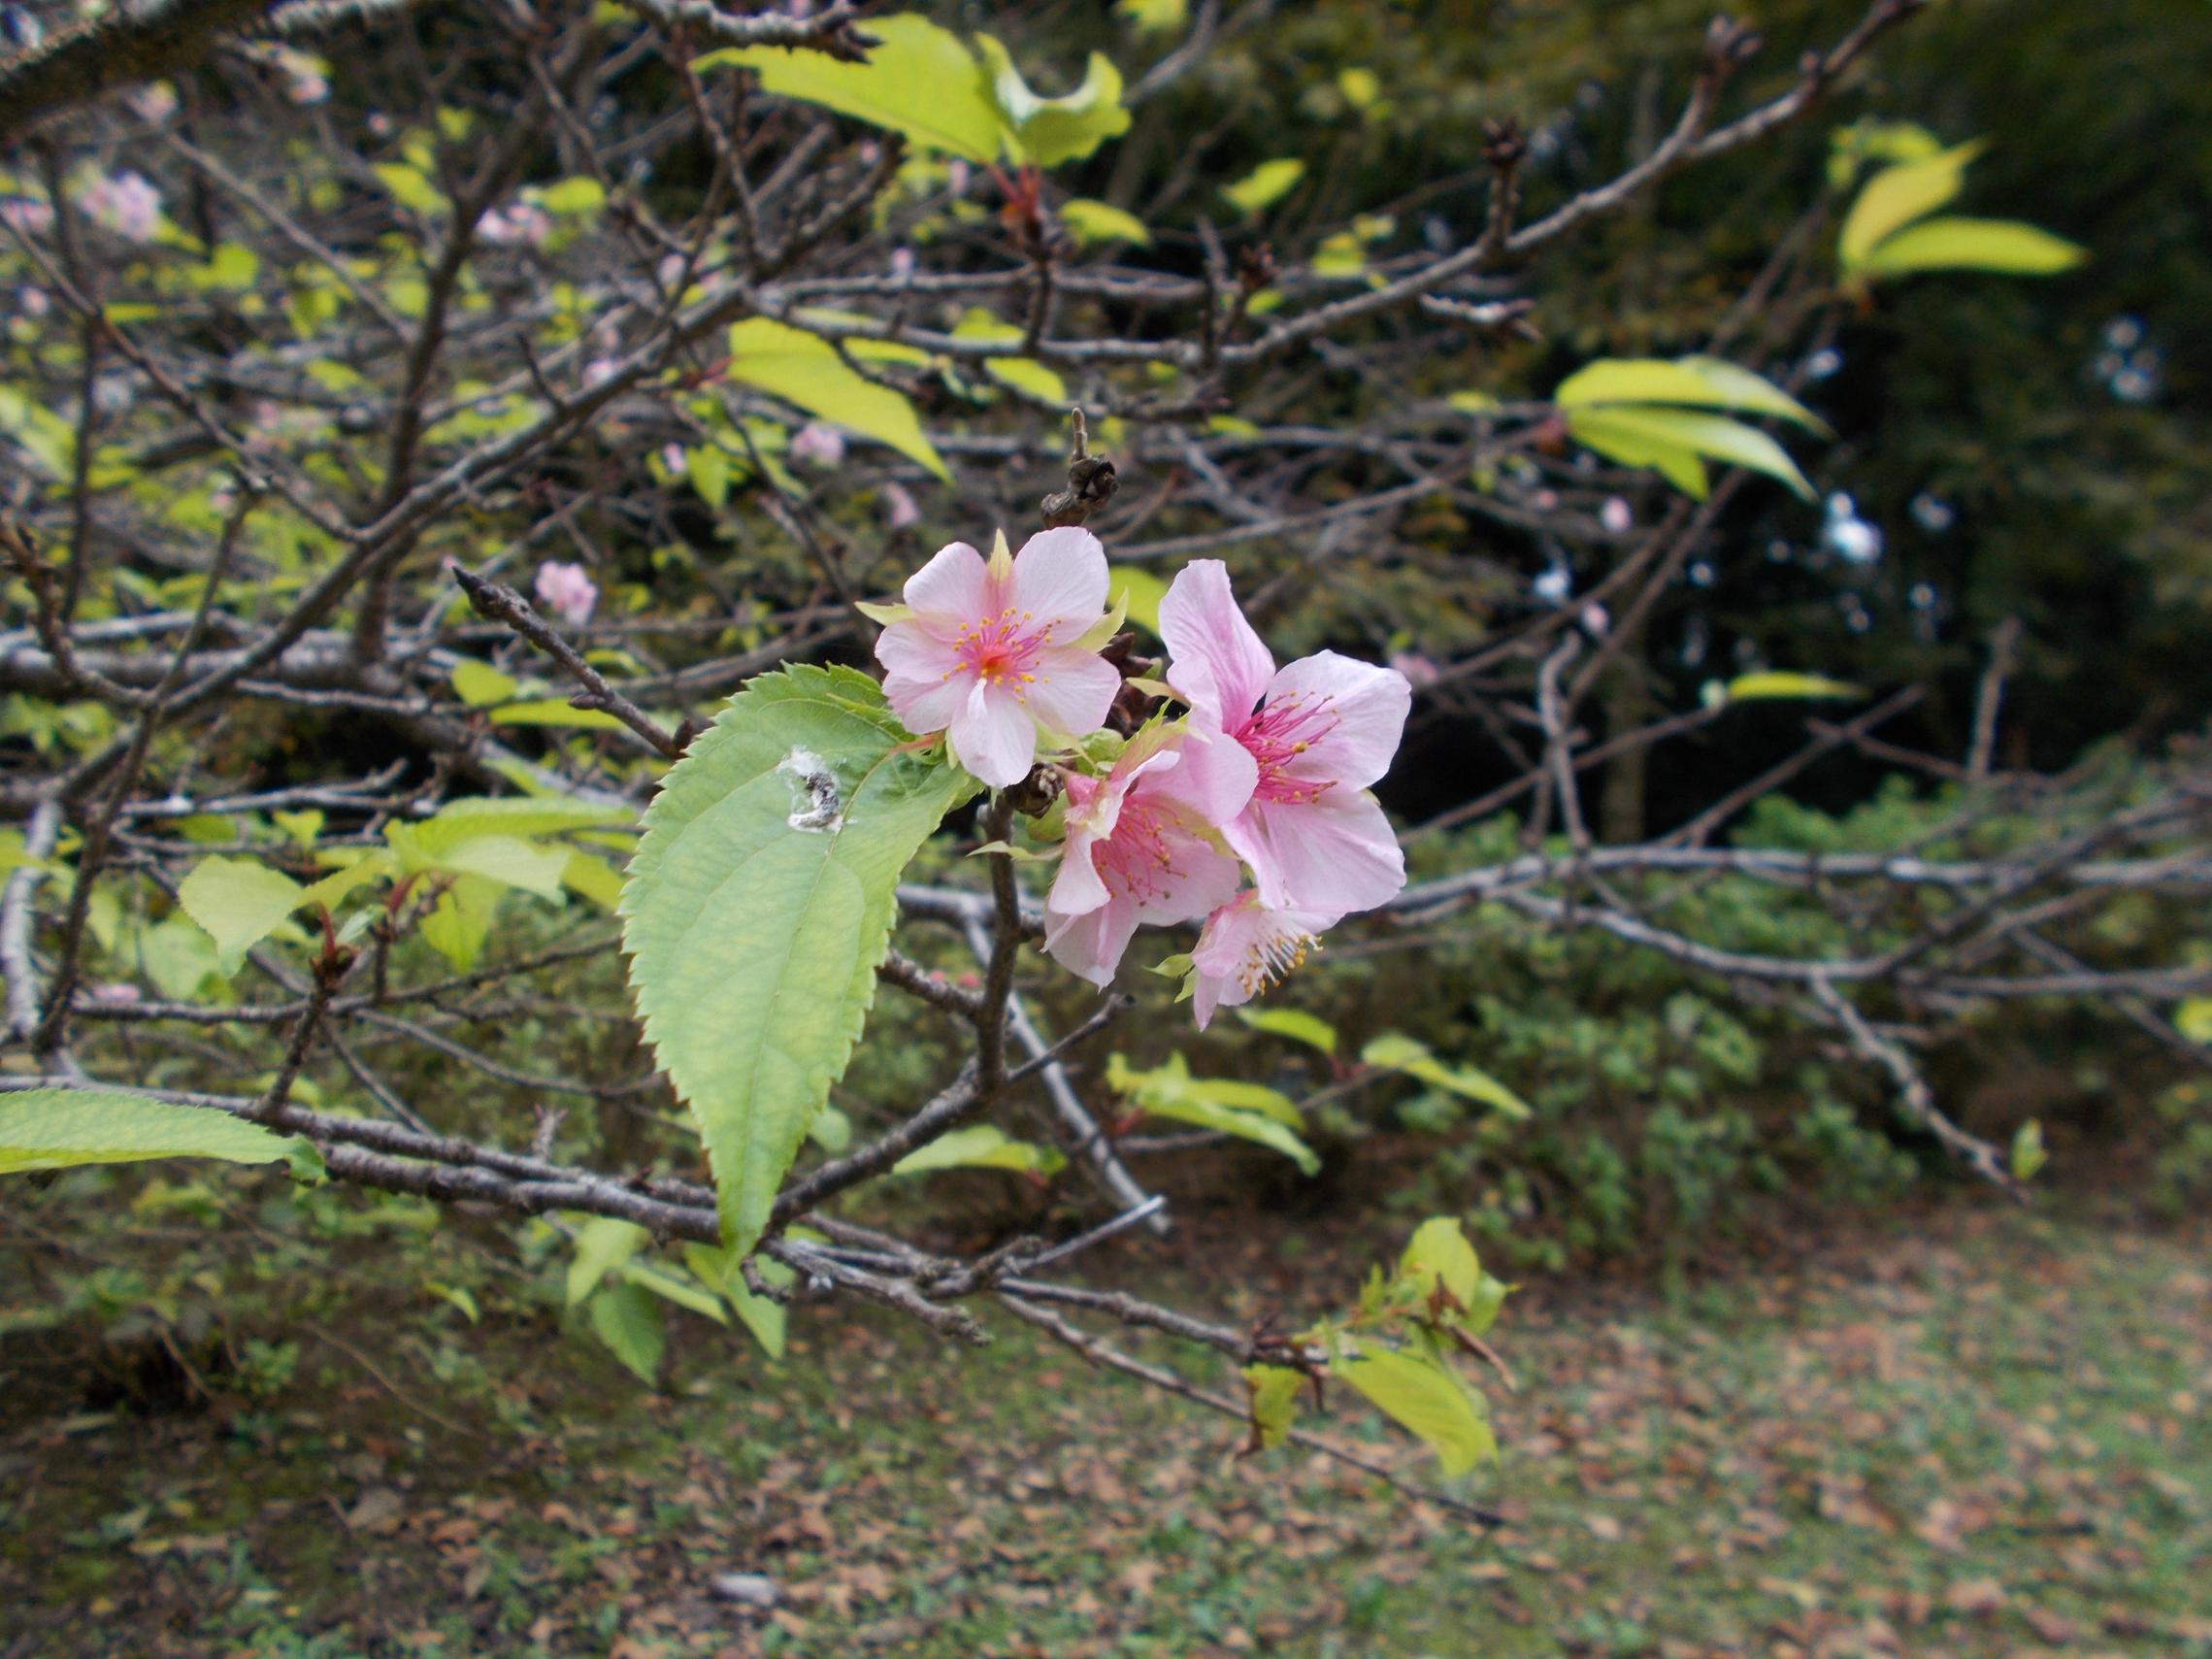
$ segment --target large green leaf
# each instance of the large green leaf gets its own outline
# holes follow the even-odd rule
[[[905,136],[913,144],[985,163],[998,160],[1005,128],[988,77],[957,36],[915,13],[868,18],[863,28],[878,41],[862,63],[846,63],[818,50],[774,47],[726,48],[709,52],[693,62],[697,71],[733,63],[756,70],[763,91],[820,105]]]
[[[2012,275],[2050,275],[2072,268],[2088,256],[2081,247],[2026,222],[1946,216],[1914,224],[1880,243],[1856,267],[1865,277],[1899,275],[1938,269],[1966,269]]]
[[[926,758],[885,707],[876,683],[849,669],[795,666],[752,680],[671,771],[650,809],[621,904],[637,1005],[660,1062],[698,1121],[716,1180],[725,1237],[742,1250],[756,1241],[781,1180],[861,1031],[890,937],[898,876],[945,813],[974,792],[974,781],[941,758]]]
[[[1447,1476],[1465,1475],[1478,1460],[1496,1454],[1496,1441],[1490,1425],[1463,1384],[1444,1369],[1407,1353],[1378,1350],[1337,1362],[1331,1370],[1381,1410],[1431,1445]]]
[[[169,1103],[120,1090],[43,1088],[0,1093],[0,1173],[61,1169],[91,1164],[129,1162],[176,1156],[206,1157],[245,1164],[288,1161],[302,1175],[319,1172],[320,1156],[302,1139],[279,1134],[221,1111]]]
[[[1951,201],[1963,187],[1964,169],[1987,146],[1975,140],[1928,158],[1886,168],[1869,180],[1854,203],[1839,233],[1838,257],[1845,270],[1855,270],[1870,250],[1896,231]]]
[[[1042,97],[1030,88],[1004,46],[989,34],[978,34],[975,39],[1000,111],[1009,131],[1016,156],[1045,168],[1091,155],[1103,142],[1128,131],[1132,117],[1121,102],[1123,80],[1115,66],[1103,53],[1091,53],[1083,82],[1073,92],[1058,97]]]
[[[772,318],[754,316],[731,326],[729,377],[794,405],[832,423],[893,448],[949,481],[946,466],[923,431],[910,402],[902,393],[865,379],[842,359],[827,340]]]

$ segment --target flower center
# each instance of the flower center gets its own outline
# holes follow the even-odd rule
[[[1107,889],[1142,903],[1164,897],[1177,876],[1166,818],[1155,804],[1125,798],[1112,835],[1095,847],[1094,868]]]
[[[1024,688],[1037,680],[1033,670],[1040,655],[1052,644],[1052,627],[1035,628],[1032,614],[1009,607],[962,628],[953,645],[963,667],[986,684],[1011,684],[1025,698]]]
[[[1319,947],[1315,936],[1279,923],[1251,941],[1238,964],[1238,982],[1247,996],[1256,996],[1304,964],[1309,951]]]
[[[1268,701],[1233,735],[1253,756],[1259,769],[1254,800],[1290,804],[1311,804],[1334,785],[1334,780],[1294,778],[1288,769],[1316,743],[1328,736],[1342,722],[1328,695],[1310,703],[1298,692]]]

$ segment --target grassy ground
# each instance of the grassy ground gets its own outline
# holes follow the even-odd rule
[[[1662,1298],[1585,1285],[1531,1286],[1499,1329],[1521,1391],[1499,1405],[1503,1462],[1468,1484],[1510,1521],[1488,1535],[1303,1453],[1238,1459],[1237,1428],[1157,1400],[1010,1332],[985,1352],[947,1352],[867,1313],[809,1321],[780,1369],[703,1338],[680,1347],[666,1392],[648,1395],[527,1296],[487,1279],[477,1326],[430,1293],[395,1304],[360,1250],[331,1276],[292,1277],[274,1233],[248,1268],[286,1292],[264,1305],[264,1338],[225,1378],[184,1377],[190,1340],[156,1336],[118,1376],[114,1344],[88,1359],[81,1322],[0,1340],[0,1655],[2212,1655],[2212,1228],[2157,1234],[2058,1208],[2023,1215],[1979,1207],[1899,1219],[1791,1264]],[[0,1217],[0,1270],[13,1304],[54,1272],[114,1273],[33,1236],[35,1205]],[[766,1615],[712,1599],[710,1579],[732,1570],[770,1575],[785,1599]],[[1359,1267],[1269,1250],[1276,1280],[1320,1274],[1339,1295]],[[1340,1403],[1334,1428],[1417,1466],[1418,1451]]]

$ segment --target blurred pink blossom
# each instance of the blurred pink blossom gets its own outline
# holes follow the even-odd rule
[[[687,474],[688,462],[684,448],[678,444],[672,442],[664,446],[660,453],[664,467],[672,478],[682,478]]]
[[[80,193],[80,205],[96,225],[130,242],[143,243],[152,240],[160,225],[161,192],[137,172],[129,171],[97,178]]]
[[[37,287],[26,287],[18,292],[18,307],[24,316],[37,318],[47,315],[50,308],[50,302],[45,290]]]
[[[534,247],[542,245],[551,229],[551,219],[544,210],[531,203],[517,202],[506,208],[489,210],[478,221],[476,233],[479,240],[494,246],[520,245]]]
[[[821,421],[809,421],[791,437],[788,449],[792,459],[824,466],[836,466],[843,461],[845,453],[845,439],[838,429]]]
[[[1397,652],[1389,660],[1389,667],[1400,674],[1413,686],[1417,688],[1434,684],[1439,677],[1439,666],[1425,654],[1414,652]]]
[[[1624,498],[1616,495],[1608,498],[1602,505],[1601,512],[1601,522],[1607,531],[1616,535],[1626,534],[1634,526],[1634,518],[1630,503]]]
[[[879,500],[887,527],[894,531],[909,528],[919,522],[920,514],[912,494],[903,485],[895,481],[886,481],[879,490]]]
[[[590,619],[600,591],[579,564],[547,560],[541,564],[535,579],[535,592],[539,602],[573,626],[581,626]]]
[[[41,235],[51,228],[54,214],[50,204],[42,200],[18,196],[0,203],[0,221],[27,236]]]
[[[177,93],[167,82],[152,83],[131,94],[128,100],[135,112],[145,120],[157,125],[167,120],[178,109]]]

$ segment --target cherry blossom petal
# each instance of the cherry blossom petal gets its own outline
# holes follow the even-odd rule
[[[1048,910],[1044,951],[1069,971],[1101,988],[1110,983],[1139,921],[1137,906],[1126,898],[1114,898],[1080,914],[1063,915]]]
[[[1255,802],[1231,830],[1228,838],[1253,869],[1262,903],[1277,908],[1345,913],[1373,909],[1395,896],[1404,885],[1403,854],[1383,811],[1370,795],[1337,787],[1311,804]]]
[[[1367,788],[1386,773],[1401,742],[1413,692],[1405,677],[1399,672],[1324,650],[1287,665],[1271,679],[1267,694],[1271,707],[1294,698],[1316,713],[1306,722],[1305,750],[1285,762],[1283,773],[1298,780],[1334,782],[1338,790]]]
[[[1249,803],[1258,779],[1257,765],[1249,751],[1217,727],[1207,727],[1195,717],[1187,724],[1178,752],[1182,761],[1172,776],[1163,777],[1157,787],[1189,809],[1203,823],[1217,829],[1234,821]]]
[[[1221,724],[1233,728],[1255,708],[1274,672],[1273,659],[1237,605],[1225,564],[1217,560],[1195,560],[1174,578],[1160,605],[1161,634],[1171,653],[1170,682]]]
[[[984,783],[997,788],[1010,787],[1025,778],[1034,761],[1037,731],[1027,708],[1007,689],[978,680],[973,684],[964,706],[948,723],[950,747],[963,767]]]
[[[882,686],[888,703],[908,730],[923,736],[946,730],[958,716],[969,699],[973,680],[957,677],[933,676],[918,678],[895,673],[887,677]]]
[[[1323,912],[1294,911],[1266,907],[1255,892],[1247,892],[1210,913],[1193,954],[1195,1017],[1200,1030],[1205,1029],[1217,1007],[1242,1005],[1301,964],[1318,937],[1341,917]]]
[[[903,596],[907,604],[926,619],[952,631],[998,609],[992,602],[985,559],[972,546],[958,542],[946,545],[906,583]]]
[[[1071,739],[1080,739],[1102,728],[1123,682],[1118,671],[1094,653],[1053,647],[1039,653],[1034,681],[1023,687],[1029,711],[1043,727]]]
[[[892,623],[877,638],[875,656],[893,676],[910,680],[935,681],[950,672],[958,677],[965,667],[955,647],[920,626],[918,620]]]
[[[1172,846],[1172,874],[1164,890],[1144,897],[1136,907],[1140,919],[1149,924],[1165,926],[1199,919],[1234,897],[1243,881],[1243,870],[1236,857],[1220,852],[1194,838],[1176,838]]]
[[[1053,627],[1066,644],[1105,614],[1109,575],[1103,546],[1095,535],[1079,527],[1068,526],[1045,530],[1031,538],[1015,555],[1007,602],[1033,618],[1035,627]]]

